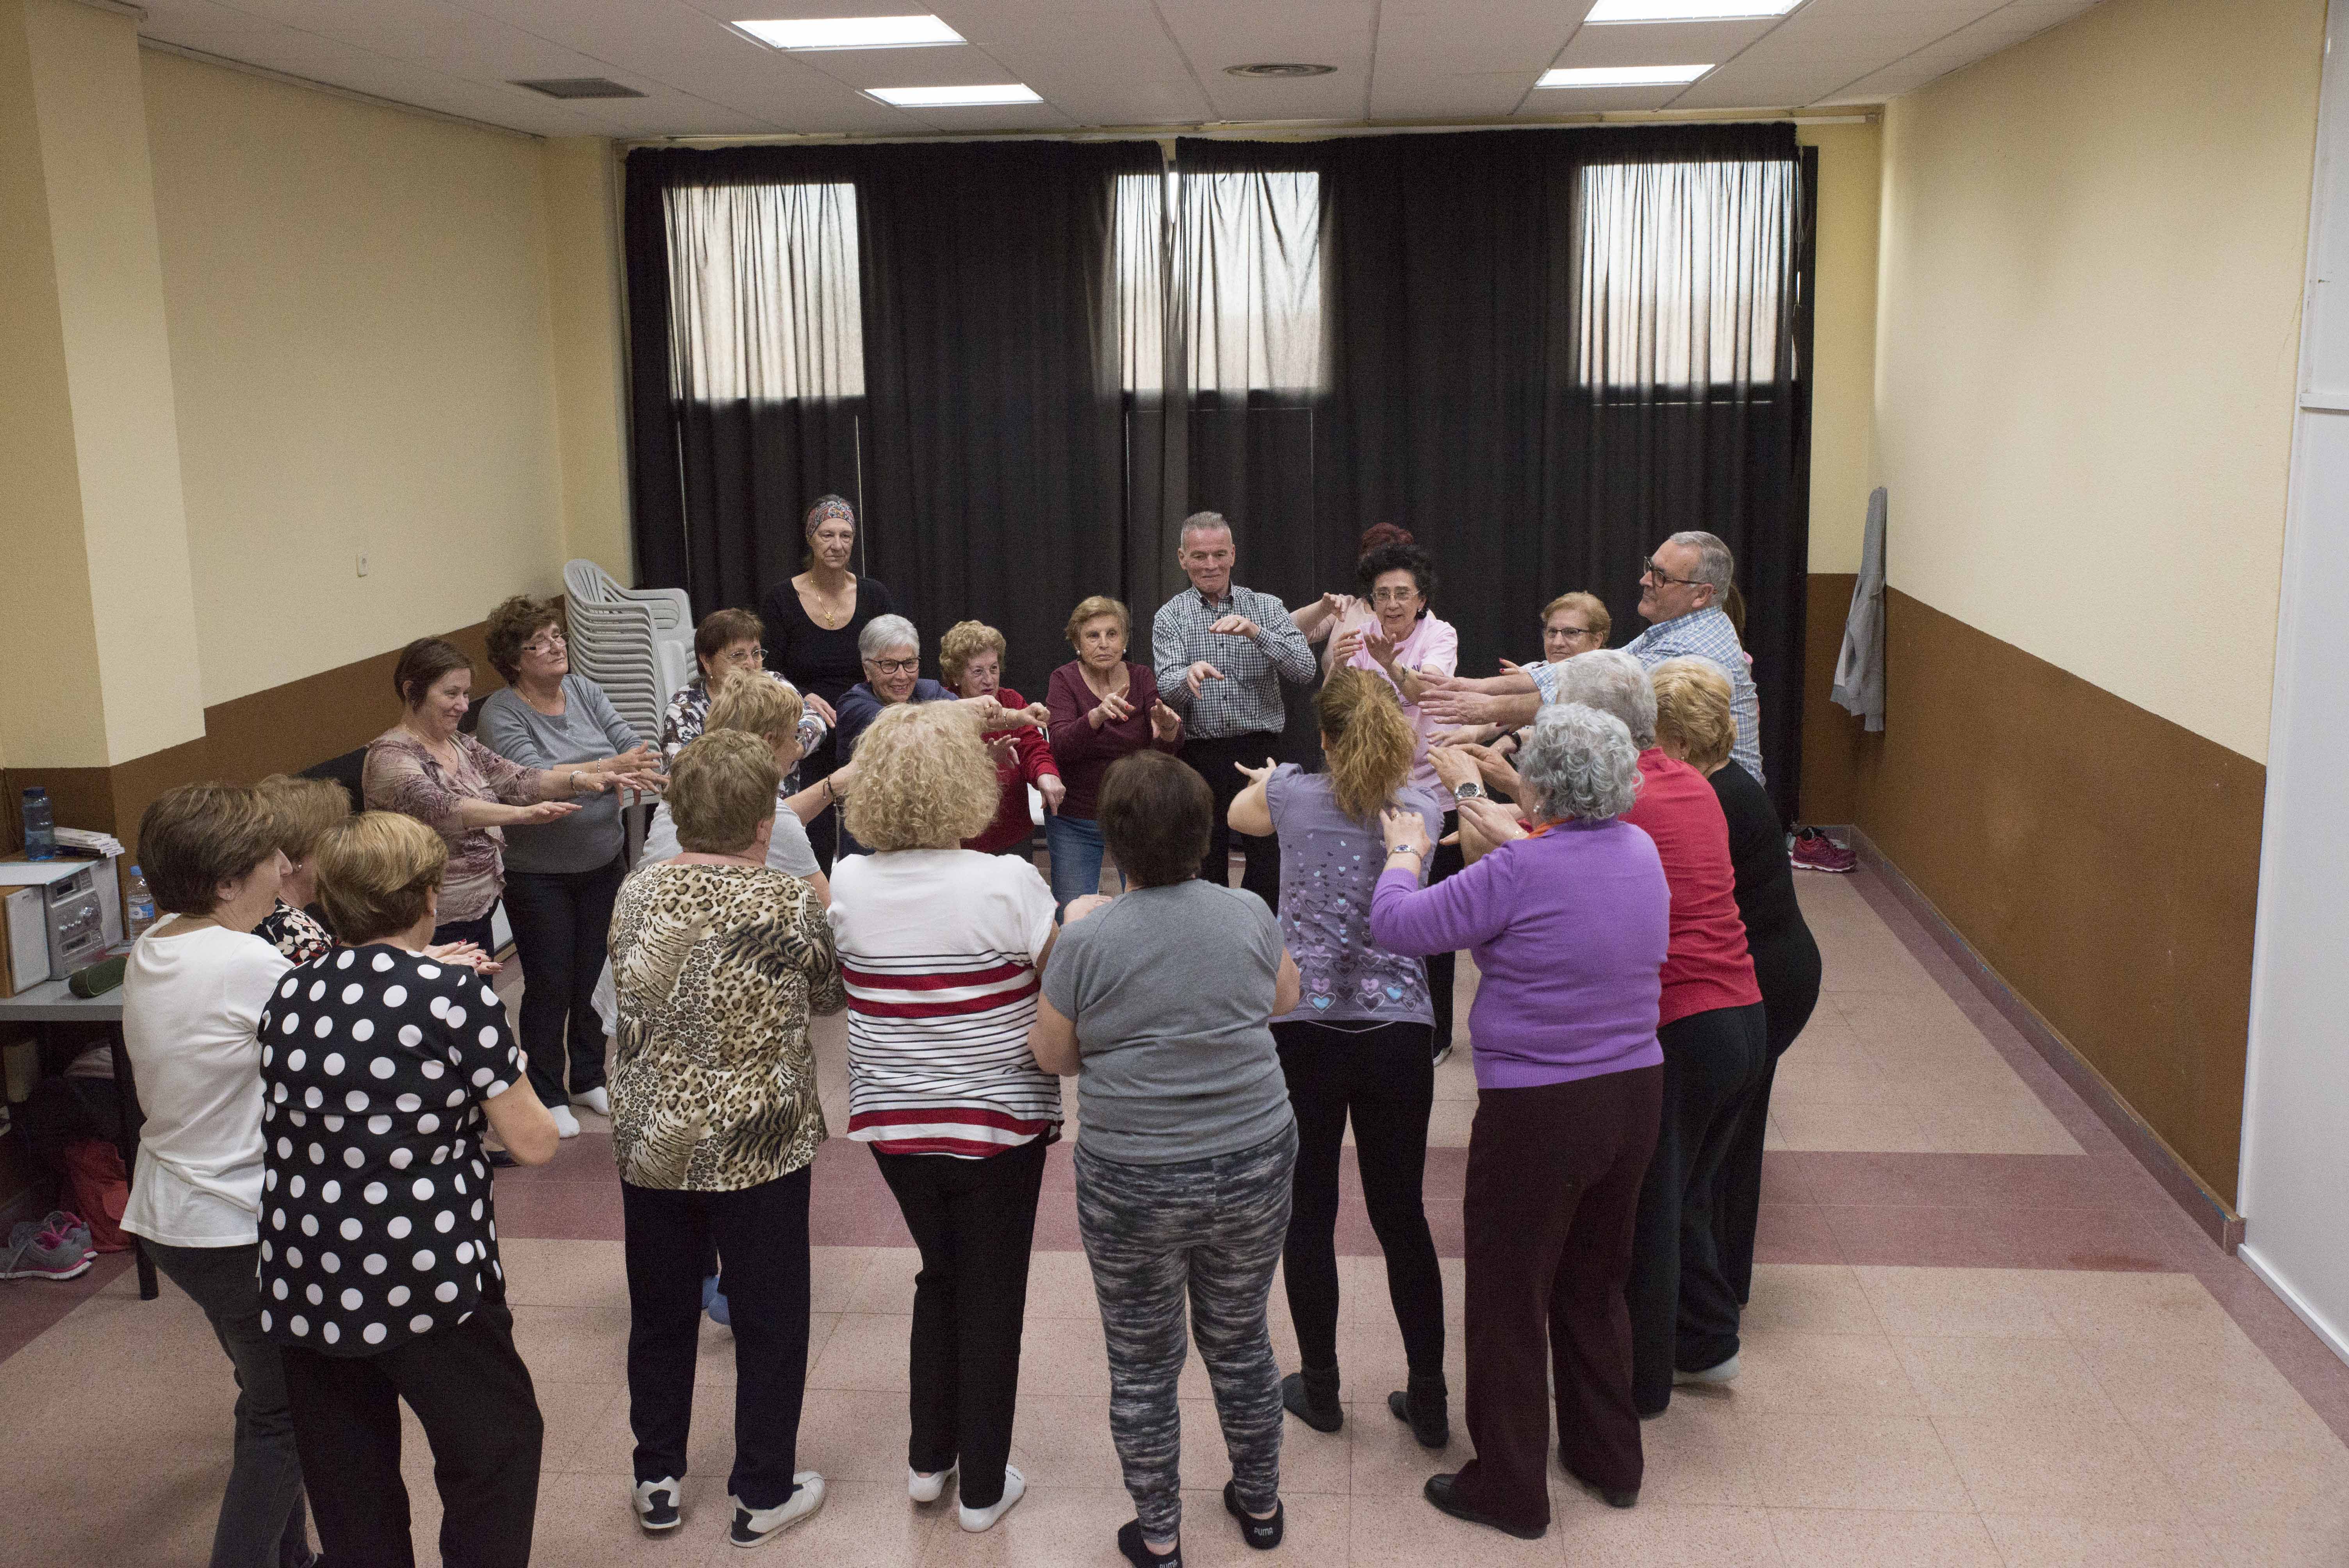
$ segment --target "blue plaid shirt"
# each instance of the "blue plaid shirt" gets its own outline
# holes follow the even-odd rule
[[[1759,782],[1764,782],[1760,748],[1758,693],[1733,624],[1723,610],[1712,606],[1650,627],[1623,649],[1651,668],[1668,660],[1684,656],[1702,657],[1717,665],[1730,679],[1738,737],[1731,756]]]
[[[1196,587],[1188,587],[1160,608],[1152,624],[1154,672],[1162,699],[1185,716],[1189,738],[1205,739],[1283,730],[1287,722],[1280,681],[1307,684],[1319,677],[1319,661],[1279,599],[1235,584],[1223,600],[1210,603]],[[1224,615],[1244,615],[1260,629],[1259,637],[1211,634],[1208,628]],[[1189,665],[1203,659],[1214,665],[1226,678],[1205,681],[1195,697],[1185,683]]]

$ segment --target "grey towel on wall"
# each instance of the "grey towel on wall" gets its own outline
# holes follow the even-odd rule
[[[1885,539],[1889,492],[1879,486],[1869,498],[1862,562],[1849,610],[1831,694],[1832,700],[1863,719],[1866,731],[1878,732],[1884,728],[1884,641]]]

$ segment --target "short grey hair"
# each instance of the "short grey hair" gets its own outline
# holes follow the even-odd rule
[[[1525,736],[1516,766],[1533,804],[1546,818],[1597,820],[1616,818],[1631,808],[1640,789],[1639,748],[1626,725],[1617,717],[1578,702],[1547,706]]]
[[[1733,581],[1734,561],[1733,553],[1721,539],[1711,533],[1699,531],[1683,531],[1671,534],[1665,543],[1697,551],[1697,560],[1692,575],[1694,581],[1711,586],[1713,590],[1713,604],[1717,607],[1725,603]]]
[[[1643,749],[1656,746],[1656,701],[1650,674],[1638,658],[1621,650],[1593,650],[1557,665],[1554,705],[1580,704],[1613,717],[1623,724],[1634,744]]]
[[[918,655],[920,641],[916,627],[904,616],[893,614],[876,616],[866,624],[857,639],[860,660],[874,660],[887,649],[901,646],[913,647]]]
[[[1178,533],[1178,546],[1186,545],[1191,534],[1223,531],[1232,536],[1236,544],[1237,533],[1224,514],[1212,511],[1202,511],[1190,515],[1184,520]]]

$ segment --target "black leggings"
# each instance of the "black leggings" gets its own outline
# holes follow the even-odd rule
[[[1748,936],[1765,1012],[1767,1057],[1757,1088],[1741,1119],[1721,1171],[1714,1204],[1722,1272],[1741,1305],[1750,1298],[1769,1104],[1777,1060],[1802,1032],[1815,1008],[1822,980],[1822,958],[1808,927],[1798,920],[1790,929],[1767,937]]]
[[[1444,1366],[1444,1334],[1440,1269],[1421,1200],[1433,1077],[1427,1025],[1409,1021],[1375,1026],[1355,1031],[1311,1022],[1288,1022],[1273,1026],[1299,1131],[1293,1203],[1284,1250],[1284,1277],[1303,1363],[1315,1370],[1336,1367],[1340,1293],[1334,1234],[1339,1207],[1341,1144],[1350,1112],[1366,1208],[1386,1259],[1390,1295],[1413,1375],[1439,1375]]]
[[[1446,952],[1428,955],[1424,962],[1434,1020],[1431,1043],[1431,1053],[1439,1053],[1453,1047],[1457,952]],[[1428,886],[1433,886],[1464,870],[1464,853],[1459,842],[1437,843],[1429,864]],[[1457,810],[1445,812],[1440,837],[1456,834],[1459,825]]]

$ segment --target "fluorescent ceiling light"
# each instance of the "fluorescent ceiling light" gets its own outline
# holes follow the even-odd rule
[[[1022,83],[977,86],[879,88],[865,89],[870,96],[890,106],[904,108],[938,108],[1041,103],[1040,96]]]
[[[790,50],[860,49],[959,45],[967,41],[940,17],[924,15],[736,21],[732,26],[775,47]]]
[[[1715,67],[1712,63],[1685,65],[1557,68],[1547,70],[1535,85],[1541,88],[1578,88],[1678,85],[1692,82]]]
[[[1599,24],[1733,20],[1783,15],[1795,8],[1802,0],[1599,0],[1584,18],[1586,22]]]

